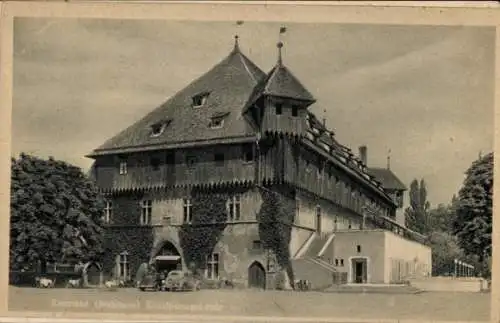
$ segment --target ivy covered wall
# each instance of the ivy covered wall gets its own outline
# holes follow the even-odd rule
[[[260,194],[262,199],[262,203],[259,211],[257,215],[257,221],[259,225],[259,236],[264,248],[272,251],[276,257],[276,260],[280,268],[286,271],[291,282],[293,283],[294,277],[289,246],[290,245],[292,225],[294,222],[296,208],[293,193],[280,187],[274,187],[270,188],[260,188]]]
[[[227,225],[228,214],[226,206],[228,195],[220,192],[192,192],[192,196],[191,223],[182,224],[179,230],[179,235],[180,245],[183,251],[184,260],[188,267],[193,270],[204,269],[206,257],[212,253],[215,246],[220,239],[224,230]]]
[[[153,245],[154,238],[153,227],[145,226],[138,226],[141,212],[140,202],[143,196],[139,194],[127,194],[122,196],[113,197],[113,209],[112,224],[105,229],[105,235],[104,244],[105,256],[103,260],[104,275],[108,277],[114,274],[116,263],[116,257],[123,252],[128,252],[129,269],[132,276],[139,267],[141,263],[148,261],[150,256],[150,252]]]

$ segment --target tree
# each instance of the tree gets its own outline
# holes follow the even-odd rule
[[[93,182],[86,177],[79,168],[62,161],[58,161],[51,158],[46,160],[25,154],[21,154],[18,159],[12,159],[11,168],[10,264],[12,269],[17,269],[40,262],[43,270],[47,262],[78,261],[97,260],[102,254],[102,222],[103,200]]]
[[[427,190],[425,182],[423,179],[419,182],[415,178],[410,185],[410,189],[409,193],[410,199],[410,205],[405,211],[406,226],[412,230],[418,232],[422,234],[426,234],[430,231],[429,214],[430,204],[427,200]]]
[[[459,245],[456,237],[447,232],[436,231],[429,234],[428,238],[428,242],[432,250],[432,267],[433,275],[454,274],[454,259],[463,259],[464,255],[462,250]]]
[[[468,255],[476,255],[480,262],[488,261],[491,256],[492,246],[491,236],[492,232],[493,171],[493,152],[473,162],[466,172],[466,177],[462,187],[459,192],[459,201],[457,209],[457,215],[453,224],[454,232],[457,236],[460,245]]]
[[[429,232],[435,232],[437,231],[442,232],[453,233],[453,224],[455,220],[456,216],[456,211],[458,204],[458,199],[454,194],[450,205],[440,204],[434,208],[429,211]]]

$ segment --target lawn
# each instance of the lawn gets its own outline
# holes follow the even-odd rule
[[[328,317],[358,319],[400,319],[423,320],[480,321],[488,321],[490,308],[489,299],[491,294],[469,293],[432,293],[410,294],[346,294],[311,292],[289,292],[246,290],[204,290],[197,292],[141,292],[135,289],[123,289],[115,291],[108,291],[89,289],[49,289],[19,288],[11,286],[9,290],[9,310],[14,311],[59,311],[140,313],[169,314],[222,315],[308,317]]]

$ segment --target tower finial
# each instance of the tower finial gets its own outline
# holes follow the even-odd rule
[[[282,64],[282,54],[283,42],[279,41],[277,45],[278,51],[278,65],[281,66]]]
[[[390,170],[390,163],[391,155],[390,157],[391,151],[391,149],[388,150],[387,163],[387,169]]]
[[[235,41],[234,47],[234,51],[239,51],[239,36],[237,33],[234,37]],[[238,27],[242,25],[243,25],[244,22],[242,20],[238,20],[237,22],[236,20],[236,26]]]
[[[237,35],[234,36],[235,41],[234,46],[234,51],[239,51],[239,36]]]
[[[326,109],[324,109],[323,112],[323,127],[327,128],[326,127]]]
[[[278,49],[278,66],[282,66],[282,50],[283,46],[282,37],[280,36],[286,32],[287,28],[283,26],[280,28],[279,35],[279,41],[277,45]]]

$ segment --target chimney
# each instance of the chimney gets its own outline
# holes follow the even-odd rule
[[[367,147],[363,145],[359,147],[359,157],[364,165],[367,166]]]

